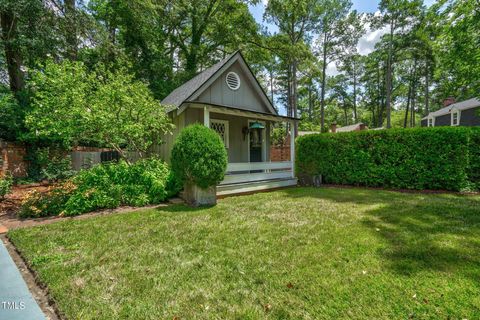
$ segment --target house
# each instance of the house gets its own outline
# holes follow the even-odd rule
[[[287,122],[292,129],[297,119],[279,115],[270,101],[250,68],[241,53],[237,51],[211,67],[202,72],[170,93],[161,103],[167,107],[167,113],[176,127],[173,134],[165,137],[165,143],[159,147],[158,152],[168,163],[175,138],[184,127],[196,123],[201,123],[216,131],[224,142],[228,157],[228,164],[225,178],[217,188],[217,195],[245,192],[296,185],[297,181],[294,172],[294,161],[295,157],[294,140],[290,143],[290,157],[289,161],[270,162],[270,141],[271,127],[274,122]]]
[[[351,125],[338,128],[336,123],[333,123],[331,126],[331,132],[333,133],[348,132],[355,131],[359,131],[368,130],[368,127],[363,123],[359,123]]]
[[[422,127],[449,126],[480,126],[480,101],[478,98],[474,98],[460,102],[456,102],[453,98],[449,98],[444,101],[444,107],[434,112],[429,113],[426,117],[422,118],[421,123]]]

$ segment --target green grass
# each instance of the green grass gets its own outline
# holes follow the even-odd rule
[[[366,319],[474,319],[480,316],[480,197],[469,196],[409,194],[361,189],[328,189],[294,188],[275,192],[223,199],[213,208],[193,209],[180,205],[119,215],[61,222],[49,225],[11,231],[9,236],[47,285],[61,312],[69,319],[331,319],[345,318]]]

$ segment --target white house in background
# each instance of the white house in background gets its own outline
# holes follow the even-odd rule
[[[223,140],[228,153],[228,164],[225,178],[217,188],[217,195],[245,192],[296,185],[297,181],[294,171],[295,147],[293,139],[290,144],[291,150],[291,157],[289,161],[270,162],[270,128],[274,122],[288,122],[293,129],[295,123],[298,119],[279,115],[265,93],[240,52],[237,51],[211,67],[205,70],[175,90],[162,101],[162,105],[167,106],[167,111],[172,121],[176,127],[173,134],[165,137],[165,143],[159,147],[158,151],[163,158],[169,161],[172,148],[175,139],[182,129],[191,124],[200,123],[215,130]]]

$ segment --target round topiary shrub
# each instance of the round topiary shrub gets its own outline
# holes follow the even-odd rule
[[[175,142],[172,150],[171,163],[172,169],[176,176],[184,183],[190,183],[204,189],[215,186],[223,180],[227,165],[227,153],[224,145],[219,135],[211,129],[201,125],[198,124],[189,126],[182,130]]]

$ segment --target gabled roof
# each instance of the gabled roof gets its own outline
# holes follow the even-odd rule
[[[431,112],[421,120],[425,120],[429,118],[433,118],[444,115],[449,114],[453,109],[460,110],[460,111],[478,107],[480,107],[480,100],[477,98],[474,98],[460,102],[454,103],[446,107],[440,109],[434,112]]]
[[[165,98],[161,102],[161,104],[166,106],[166,111],[170,112],[180,107],[185,102],[191,102],[192,97],[194,98],[199,95],[198,91],[202,90],[205,85],[218,77],[222,72],[236,61],[241,60],[247,68],[249,73],[254,81],[253,85],[257,87],[262,100],[264,101],[270,111],[274,114],[278,114],[263,89],[258,82],[239,50],[227,56],[225,59],[224,59],[203,71],[173,91]]]

